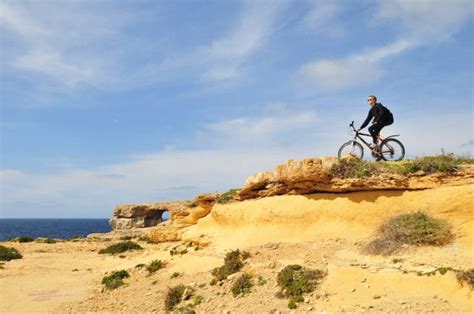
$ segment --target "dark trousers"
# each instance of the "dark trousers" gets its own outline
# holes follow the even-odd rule
[[[377,142],[377,137],[379,134],[382,128],[386,126],[391,124],[380,123],[376,123],[372,125],[368,128],[370,134],[371,134],[374,143]]]

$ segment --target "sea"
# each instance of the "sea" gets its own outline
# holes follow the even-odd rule
[[[40,237],[44,237],[60,239],[66,239],[78,236],[80,237],[84,237],[92,233],[102,233],[111,231],[111,228],[107,219],[32,219],[0,219],[0,241],[4,241],[19,236],[26,236],[34,238]]]

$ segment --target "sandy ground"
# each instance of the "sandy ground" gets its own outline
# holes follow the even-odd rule
[[[334,312],[380,312],[389,313],[438,312],[474,312],[474,301],[471,290],[457,281],[453,271],[430,276],[426,274],[441,266],[462,269],[474,268],[473,251],[473,186],[468,185],[422,191],[400,192],[351,193],[344,196],[321,194],[309,196],[283,196],[254,200],[215,207],[212,213],[187,230],[186,236],[193,239],[212,240],[213,244],[196,251],[190,246],[187,254],[171,257],[169,250],[179,244],[184,249],[186,242],[151,244],[140,242],[144,250],[125,253],[121,256],[99,255],[98,250],[118,241],[85,240],[52,244],[34,243],[1,243],[16,248],[23,254],[23,259],[6,262],[0,270],[0,313],[64,312],[121,312],[125,313],[164,312],[164,300],[168,288],[180,283],[194,287],[204,301],[194,309],[199,313]],[[422,209],[437,217],[445,218],[453,224],[457,238],[452,244],[444,247],[409,247],[389,257],[363,255],[360,251],[360,244],[371,235],[381,221],[397,213]],[[313,292],[305,295],[305,302],[292,311],[287,308],[288,300],[279,298],[275,295],[279,290],[276,281],[277,273],[288,264],[299,264],[310,268],[323,270],[327,275]],[[248,250],[251,255],[242,271],[252,274],[254,283],[251,293],[241,297],[233,298],[230,288],[236,276],[232,276],[220,286],[209,284],[212,279],[211,270],[222,264],[226,251],[238,248]],[[112,291],[104,291],[101,279],[112,271],[126,269],[130,274],[130,278],[125,279],[126,285]],[[143,268],[135,268],[138,263],[146,264],[155,259],[166,261],[166,267],[151,275]],[[183,273],[179,277],[171,279],[173,272]],[[258,285],[258,276],[265,280],[265,284]]]

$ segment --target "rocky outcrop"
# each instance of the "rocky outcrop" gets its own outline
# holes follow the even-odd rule
[[[154,226],[163,221],[163,213],[169,212],[171,218],[179,214],[191,202],[187,201],[179,201],[175,202],[167,202],[144,204],[119,204],[114,210],[114,217],[109,222],[113,230],[150,227]]]
[[[360,191],[395,190],[415,190],[433,188],[442,185],[450,185],[474,183],[474,169],[471,165],[462,167],[459,171],[452,173],[435,173],[431,174],[419,173],[408,175],[403,175],[387,172],[383,172],[376,175],[359,178],[337,178],[330,171],[331,167],[340,162],[334,157],[324,157],[322,158],[310,158],[298,161],[290,160],[285,164],[277,166],[273,172],[260,172],[248,178],[239,194],[240,200],[250,199],[278,195],[301,195],[322,192],[338,193]]]
[[[199,219],[208,215],[212,208],[218,195],[219,194],[204,194],[196,197],[193,202],[188,202],[175,210],[170,211],[171,215],[170,221],[162,224],[159,224],[148,233],[148,236],[155,242],[177,241],[181,239],[181,235],[184,228],[195,224]]]
[[[347,192],[379,191],[389,195],[388,191],[421,190],[442,187],[440,186],[470,185],[474,184],[474,165],[462,165],[457,172],[445,173],[440,172],[429,174],[420,172],[408,175],[400,175],[390,171],[379,170],[375,175],[358,178],[342,178],[335,175],[331,168],[340,163],[336,157],[324,157],[322,158],[310,158],[302,160],[290,160],[286,163],[277,166],[273,172],[260,172],[248,178],[243,187],[236,196],[224,201],[220,198],[221,194],[209,194],[199,195],[193,200],[144,204],[118,205],[114,211],[114,216],[110,221],[112,228],[117,231],[151,227],[146,232],[151,239],[156,242],[173,241],[181,240],[184,232],[199,221],[207,220],[211,215],[216,221],[224,217],[218,213],[229,203],[237,205],[247,206],[246,200],[263,198],[281,195],[304,195],[310,198],[312,194],[323,192],[330,193],[336,193],[340,196],[330,197],[348,197]],[[167,221],[163,221],[163,214],[167,210],[171,218]],[[236,221],[243,221],[245,218],[235,218]],[[234,211],[230,215],[238,215]]]
[[[198,196],[192,201],[188,200],[184,201],[165,202],[141,204],[120,204],[114,210],[114,216],[109,222],[114,231],[121,231],[135,229],[140,229],[150,227],[156,227],[147,233],[151,239],[156,242],[171,241],[179,240],[182,228],[196,223],[197,220],[207,215],[210,211],[218,194],[204,194]],[[165,222],[162,216],[165,212],[169,213],[170,219]]]

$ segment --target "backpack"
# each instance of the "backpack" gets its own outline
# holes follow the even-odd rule
[[[385,117],[384,122],[388,125],[392,124],[394,121],[393,115],[388,108],[380,104],[380,107],[382,111],[382,116]]]

